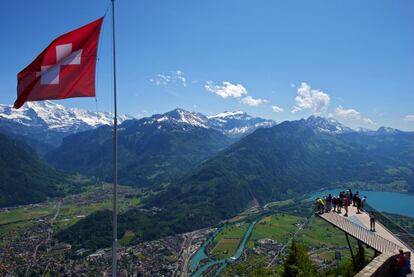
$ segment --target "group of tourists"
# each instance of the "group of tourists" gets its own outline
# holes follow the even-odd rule
[[[315,199],[315,212],[320,213],[318,214],[328,213],[332,211],[340,214],[344,211],[343,217],[348,217],[348,207],[352,205],[357,208],[357,214],[359,214],[363,211],[367,212],[370,219],[370,231],[375,232],[375,211],[366,211],[364,206],[367,200],[367,196],[360,197],[358,190],[354,195],[351,189],[346,190],[348,191],[341,191],[337,196],[333,196],[329,194],[323,197],[319,197]],[[389,276],[407,276],[407,274],[411,273],[410,253],[405,253],[402,249],[399,250],[399,254],[395,256],[395,260],[391,266]]]
[[[332,211],[338,213],[342,213],[342,209],[344,212],[344,216],[348,218],[348,207],[352,205],[357,208],[357,214],[360,214],[364,209],[367,198],[366,196],[361,197],[358,191],[354,194],[350,188],[346,191],[341,191],[338,196],[333,196],[329,194],[323,197],[319,197],[315,199],[315,203],[316,211],[320,214],[324,214],[322,213],[328,212],[328,213]],[[375,214],[372,210],[370,213],[369,211],[370,221],[370,225],[371,231],[375,231]]]
[[[364,206],[367,198],[366,196],[360,197],[358,190],[354,195],[351,189],[346,190],[348,191],[341,191],[338,196],[333,196],[330,194],[327,196],[320,198],[316,198],[316,205],[318,209],[319,213],[330,212],[333,208],[333,212],[342,213],[342,209],[346,210],[344,216],[348,216],[348,206],[352,205],[357,208],[357,214],[364,210]]]

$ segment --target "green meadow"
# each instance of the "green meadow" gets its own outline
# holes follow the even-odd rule
[[[256,224],[248,243],[249,248],[254,248],[254,242],[261,239],[268,238],[275,240],[279,242],[286,243],[291,235],[298,229],[295,225],[305,220],[301,217],[290,215],[280,214],[276,214],[271,216],[266,217],[261,220]]]
[[[228,225],[216,236],[213,242],[213,248],[209,253],[219,259],[222,259],[230,257],[234,255],[241,240],[249,225],[246,223],[238,223],[236,224]]]

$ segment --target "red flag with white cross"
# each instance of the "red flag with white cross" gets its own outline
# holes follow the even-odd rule
[[[29,65],[18,74],[17,99],[14,104],[14,108],[20,108],[27,101],[35,101],[57,99],[62,99],[76,97],[95,97],[95,73],[98,43],[103,17],[97,20],[61,36],[57,38]]]

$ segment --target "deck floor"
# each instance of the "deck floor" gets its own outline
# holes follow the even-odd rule
[[[366,244],[382,253],[389,252],[397,254],[399,249],[411,252],[411,265],[414,265],[414,256],[411,249],[396,237],[393,233],[383,226],[380,222],[376,221],[375,228],[375,232],[370,231],[370,220],[369,215],[365,212],[357,213],[356,207],[350,206],[348,208],[348,217],[344,216],[346,210],[342,209],[342,213],[330,212],[322,214],[318,214],[319,216],[331,224]]]

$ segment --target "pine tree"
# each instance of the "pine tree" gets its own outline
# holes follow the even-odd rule
[[[310,277],[319,276],[317,269],[309,257],[305,249],[304,245],[300,244],[293,240],[290,246],[288,254],[284,262],[283,266],[283,270],[282,277]]]

